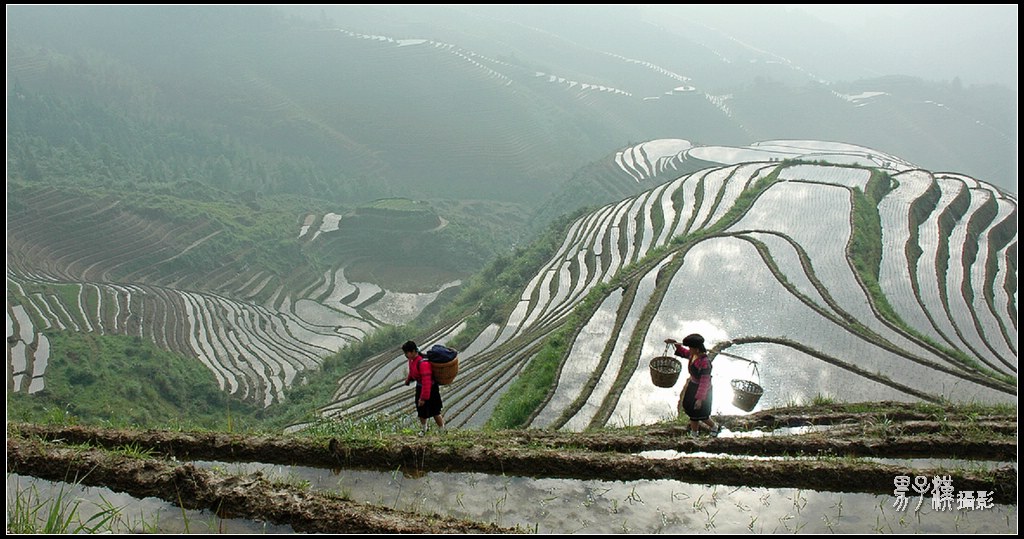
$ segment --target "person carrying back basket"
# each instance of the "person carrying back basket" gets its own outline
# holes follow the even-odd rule
[[[689,419],[690,436],[697,436],[703,426],[712,436],[717,436],[722,428],[711,419],[712,401],[712,387],[711,383],[712,363],[708,356],[704,343],[704,338],[699,334],[691,334],[684,338],[681,344],[672,338],[666,339],[665,343],[675,346],[675,355],[688,359],[688,367],[689,377],[683,387],[683,408]]]
[[[421,355],[417,346],[414,341],[407,341],[402,347],[403,352],[408,361],[409,372],[405,384],[416,382],[416,390],[414,396],[418,418],[421,424],[420,437],[427,432],[427,419],[433,418],[439,429],[444,429],[444,419],[441,413],[443,405],[439,390],[439,385],[433,377],[433,371],[431,363]]]

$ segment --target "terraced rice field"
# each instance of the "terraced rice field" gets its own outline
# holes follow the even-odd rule
[[[700,331],[718,351],[759,361],[756,373],[744,362],[721,355],[716,362],[715,413],[738,413],[729,400],[732,378],[756,379],[765,389],[759,408],[826,397],[895,400],[1015,402],[1017,361],[1016,199],[980,181],[960,175],[917,170],[898,158],[856,146],[808,141],[773,141],[741,150],[761,160],[734,164],[735,148],[695,147],[684,140],[652,141],[620,152],[612,160],[622,182],[651,182],[649,190],[598,209],[571,224],[560,247],[523,290],[508,319],[475,335],[461,357],[459,378],[443,390],[448,421],[455,426],[483,426],[497,402],[547,339],[598,285],[614,281],[619,285],[598,301],[574,336],[546,402],[535,412],[531,426],[579,430],[593,426],[646,424],[675,414],[682,379],[673,389],[654,388],[647,373],[650,358],[664,353],[662,340]],[[218,233],[211,224],[198,219],[185,225],[123,211],[115,199],[76,199],[44,189],[18,195],[26,210],[14,213],[8,228],[8,390],[33,392],[45,387],[48,344],[42,331],[48,328],[138,336],[203,362],[225,390],[266,405],[279,400],[285,387],[315,373],[324,357],[386,325],[409,319],[438,293],[410,297],[346,279],[344,267],[289,280],[236,263],[208,275],[175,268],[175,260]],[[397,351],[371,358],[340,380],[333,401],[321,407],[325,416],[356,418],[408,409],[404,359]],[[878,286],[895,315],[886,315],[848,259],[854,235],[854,193],[867,188],[874,169],[890,173],[894,183],[878,204],[880,259]],[[312,241],[337,229],[339,215],[302,215],[297,234]],[[880,168],[784,162],[776,157],[839,155]],[[464,330],[464,320],[454,320],[433,334],[418,336],[421,343],[445,342]],[[675,177],[673,171],[691,157],[724,164]],[[767,178],[774,181],[738,214],[733,209],[745,193]],[[111,238],[102,251],[82,245],[87,237]]]
[[[201,361],[224,391],[266,406],[282,399],[284,389],[318,369],[324,358],[351,343],[357,342],[385,324],[398,324],[412,319],[444,289],[459,284],[455,281],[430,294],[393,293],[371,283],[348,282],[343,265],[318,275],[301,272],[290,277],[248,267],[244,252],[205,272],[175,265],[178,259],[220,232],[211,221],[192,220],[186,224],[125,209],[115,199],[80,196],[55,189],[35,189],[17,193],[18,209],[9,217],[7,287],[8,390],[33,393],[45,388],[49,344],[43,332],[48,329],[142,337],[163,348]],[[314,240],[337,230],[338,214],[304,216],[298,234]]]
[[[443,390],[448,421],[455,426],[480,427],[490,415],[486,411],[507,389],[512,378],[534,357],[544,339],[596,285],[613,281],[623,284],[605,295],[573,338],[545,404],[534,414],[530,426],[582,430],[588,427],[647,424],[675,415],[685,374],[672,389],[655,388],[647,371],[650,358],[665,354],[663,339],[700,331],[722,355],[715,358],[714,413],[745,413],[730,402],[733,378],[759,382],[766,390],[755,410],[823,398],[866,400],[1016,402],[1016,230],[1016,199],[974,178],[919,170],[897,157],[851,145],[809,141],[773,141],[742,149],[742,159],[758,158],[758,162],[738,164],[737,148],[696,147],[678,140],[644,144],[622,151],[615,158],[625,181],[638,182],[661,176],[689,157],[727,164],[668,180],[637,196],[600,208],[571,225],[561,248],[523,290],[519,302],[501,328],[488,328],[462,357],[459,378]],[[865,190],[875,168],[887,172],[895,182],[879,204],[881,264],[878,286],[896,315],[887,317],[850,261],[849,246],[854,240],[854,192]],[[355,372],[344,379],[335,402],[322,409],[327,416],[354,417],[409,408],[400,356],[389,354],[372,362],[390,365],[391,378],[373,379],[379,389],[368,406],[351,380],[365,375]],[[721,223],[743,192],[771,174],[776,180],[736,217]],[[839,154],[841,164],[784,163],[776,158],[830,159]],[[757,369],[729,355],[756,361]],[[439,334],[422,340],[444,340]]]

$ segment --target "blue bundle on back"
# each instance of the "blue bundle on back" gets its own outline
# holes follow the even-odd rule
[[[425,356],[428,361],[441,364],[453,361],[458,356],[458,351],[440,344],[435,344],[426,352]]]

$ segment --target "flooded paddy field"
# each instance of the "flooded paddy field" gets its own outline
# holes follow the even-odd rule
[[[347,533],[902,533],[1017,533],[1016,414],[965,414],[937,409],[945,421],[934,421],[898,402],[881,412],[858,412],[859,423],[852,425],[843,407],[783,410],[722,419],[730,430],[721,438],[687,438],[678,423],[577,433],[538,430],[472,431],[337,438],[125,430],[17,425],[8,429],[8,525],[19,504],[60,498],[77,501],[78,518],[88,520],[90,509],[126,527],[185,533]]]

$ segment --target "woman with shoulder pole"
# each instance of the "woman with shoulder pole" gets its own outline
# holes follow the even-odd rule
[[[683,408],[689,419],[690,436],[697,436],[702,426],[713,436],[717,436],[722,428],[711,419],[712,401],[712,388],[711,381],[712,363],[708,356],[703,336],[699,334],[691,334],[684,338],[682,344],[671,338],[665,340],[666,344],[675,345],[675,355],[688,359],[688,369],[689,377],[683,387]]]

